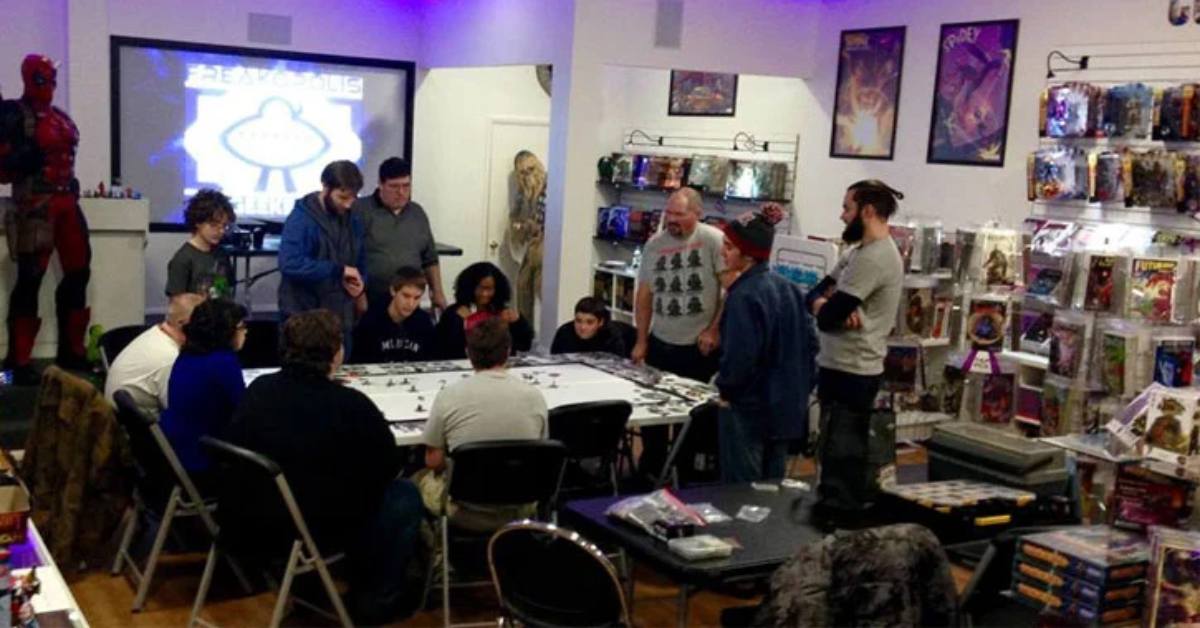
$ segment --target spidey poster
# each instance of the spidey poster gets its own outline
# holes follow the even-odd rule
[[[892,159],[896,132],[896,124],[906,28],[902,26],[864,30],[843,31],[841,35],[834,121],[830,152],[830,157],[846,157],[870,159]]]
[[[928,162],[1002,167],[1004,163],[1009,110],[1019,22],[1014,20],[988,22],[944,24],[941,29],[931,127],[927,158]]]

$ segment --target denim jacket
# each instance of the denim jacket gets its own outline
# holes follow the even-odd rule
[[[816,383],[816,357],[818,345],[811,318],[806,308],[804,296],[799,286],[771,271],[765,263],[759,263],[742,274],[729,288],[721,323],[721,339],[722,351],[716,383],[723,399],[729,402],[740,417],[752,420],[754,424],[747,427],[752,435],[767,439],[804,439],[808,433],[808,415],[809,397]]]

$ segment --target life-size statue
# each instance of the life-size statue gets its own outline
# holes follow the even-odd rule
[[[522,150],[514,157],[514,172],[516,183],[516,196],[510,215],[510,222],[507,237],[512,257],[519,265],[516,287],[516,298],[518,310],[525,321],[534,321],[534,308],[541,289],[542,262],[544,237],[546,170],[540,160],[530,151]]]
[[[55,295],[58,330],[58,363],[68,368],[86,367],[84,342],[90,314],[86,301],[86,290],[90,275],[91,252],[88,225],[79,205],[79,185],[74,175],[75,154],[79,141],[79,130],[68,115],[52,105],[57,76],[56,66],[49,58],[37,54],[27,56],[20,67],[25,92],[18,100],[0,100],[0,183],[11,183],[14,208],[5,213],[4,222],[10,255],[16,262],[18,271],[7,314],[8,346],[5,368],[13,370],[17,383],[29,383],[36,378],[31,366],[32,349],[42,322],[38,315],[38,292],[52,253],[58,251],[63,273]]]

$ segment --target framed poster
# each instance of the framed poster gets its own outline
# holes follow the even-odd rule
[[[732,74],[677,70],[672,70],[670,75],[669,104],[668,116],[692,116],[731,117],[735,116],[738,78],[738,74]]]
[[[830,157],[891,160],[893,156],[906,27],[895,27],[842,31],[841,35]]]
[[[1007,129],[1019,24],[1017,19],[986,22],[943,24],[940,32],[936,79],[927,156],[927,162],[1002,167],[1004,163]]]

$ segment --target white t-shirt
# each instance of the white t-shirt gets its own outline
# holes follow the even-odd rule
[[[123,388],[128,390],[139,408],[156,417],[167,407],[168,383],[173,364],[180,351],[180,347],[158,324],[141,334],[119,353],[109,370],[105,384],[105,397],[111,403],[115,404],[113,396],[116,390]]]

